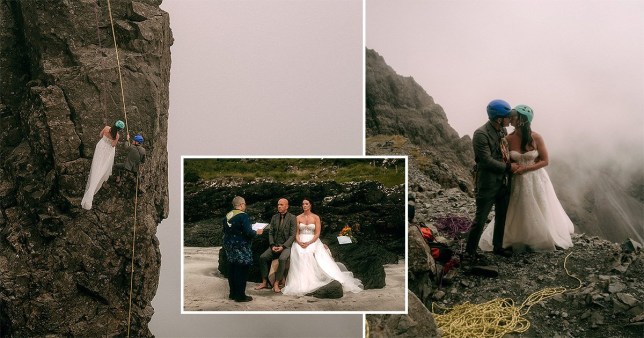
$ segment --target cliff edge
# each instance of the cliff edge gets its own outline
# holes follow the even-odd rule
[[[158,286],[160,258],[156,227],[168,214],[167,135],[171,34],[168,14],[159,9],[159,0],[114,1],[110,4],[112,21],[107,1],[0,1],[0,336],[40,336],[53,335],[76,336],[152,336],[147,325],[154,311],[150,304]],[[120,185],[111,177],[96,194],[92,210],[82,210],[80,206],[100,129],[118,119],[125,120],[130,134],[141,133],[145,138],[147,157],[136,194],[136,178],[125,176]],[[126,153],[122,142],[116,148],[116,162],[122,162]],[[124,95],[122,100],[115,41],[117,45]],[[130,315],[130,284],[132,288]],[[125,141],[125,129],[120,136]]]

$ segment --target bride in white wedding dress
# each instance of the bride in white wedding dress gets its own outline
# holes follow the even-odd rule
[[[354,278],[352,273],[341,268],[341,263],[336,263],[326,250],[323,243],[319,240],[321,225],[319,216],[311,212],[311,202],[306,198],[302,204],[304,212],[296,217],[297,225],[295,238],[296,244],[291,247],[290,265],[285,287],[281,290],[284,295],[303,295],[312,292],[334,280],[341,282],[344,292],[359,292],[364,288],[359,279]]]
[[[534,115],[530,107],[523,105],[518,105],[511,114],[511,124],[515,127],[515,131],[506,137],[509,145],[511,159],[520,165],[519,169],[513,174],[511,187],[510,200],[507,212],[503,242],[503,248],[511,248],[515,251],[531,250],[538,251],[554,250],[557,248],[566,249],[572,246],[571,235],[574,231],[574,226],[561,205],[556,195],[548,174],[545,169],[548,164],[548,153],[543,139],[538,133],[531,131],[530,124]],[[484,231],[479,242],[479,247],[485,251],[493,251],[492,240],[493,236],[494,222],[491,222]]]
[[[100,139],[95,148],[90,171],[84,194],[81,203],[82,208],[88,210],[92,208],[93,197],[112,173],[112,167],[114,162],[115,152],[115,147],[119,139],[118,131],[124,129],[124,123],[118,119],[112,127],[106,126],[102,129],[99,135]]]

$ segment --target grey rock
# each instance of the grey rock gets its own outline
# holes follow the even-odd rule
[[[627,238],[621,245],[622,250],[627,253],[630,253],[642,249],[642,244],[630,238]]]
[[[617,293],[616,295],[619,300],[630,307],[633,307],[640,303],[637,299],[630,294],[626,293]]]
[[[613,281],[615,282],[611,282],[608,286],[608,292],[612,294],[620,292],[625,290],[626,289],[626,285],[623,283],[619,281]]]
[[[331,281],[331,282],[315,291],[311,293],[307,294],[307,296],[312,296],[316,298],[325,299],[338,299],[343,297],[343,293],[342,284],[335,280]]]
[[[366,314],[366,320],[368,321],[370,330],[370,338],[382,338],[397,337],[401,338],[432,337],[440,337],[433,315],[413,293],[409,293],[408,298],[408,314],[380,315]]]

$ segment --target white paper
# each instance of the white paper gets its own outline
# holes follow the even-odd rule
[[[253,224],[252,225],[252,229],[256,231],[256,230],[260,229],[264,229],[268,224],[269,223],[255,223]]]
[[[338,236],[337,239],[339,244],[347,244],[352,243],[351,238],[347,236]]]

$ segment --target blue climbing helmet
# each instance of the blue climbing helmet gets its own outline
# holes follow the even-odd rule
[[[533,119],[534,114],[533,109],[526,105],[519,105],[514,108],[514,110],[518,113],[522,115],[526,116],[527,119],[529,123],[531,123]]]
[[[511,109],[510,105],[504,100],[497,99],[491,101],[487,106],[487,113],[490,120],[494,119],[498,117],[508,117],[510,113]]]
[[[120,129],[124,129],[125,127],[125,125],[123,121],[119,120],[117,120],[114,125],[116,128]]]
[[[140,134],[136,134],[138,135],[135,135],[133,139],[134,139],[134,141],[140,144],[143,144],[144,140],[144,139]]]

